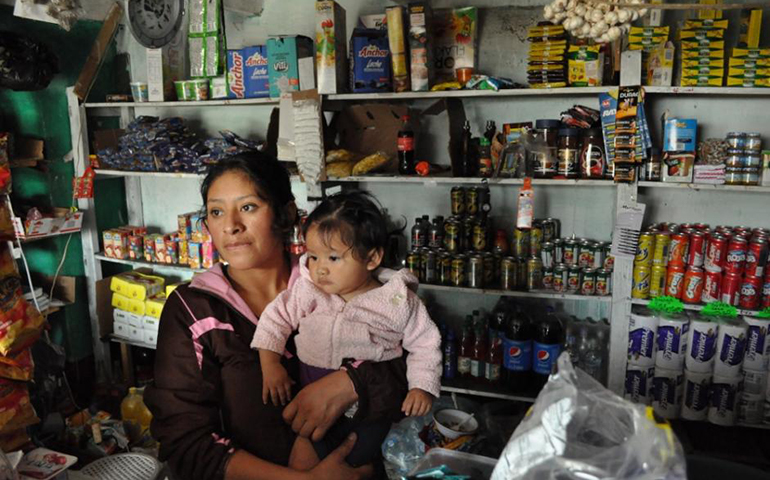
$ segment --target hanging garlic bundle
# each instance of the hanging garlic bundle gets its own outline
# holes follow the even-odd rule
[[[555,24],[562,24],[571,35],[578,38],[589,38],[599,43],[605,43],[613,41],[628,33],[632,22],[647,14],[647,9],[622,8],[623,4],[640,4],[644,0],[624,0],[622,4],[617,0],[598,1],[594,0],[554,0],[551,4],[544,7],[544,18]]]

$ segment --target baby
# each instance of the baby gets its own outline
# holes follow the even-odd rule
[[[300,278],[268,305],[261,316],[252,344],[259,351],[263,380],[263,401],[284,404],[290,398],[292,381],[280,362],[288,337],[298,329],[295,341],[300,364],[300,382],[303,386],[339,369],[345,359],[380,362],[400,357],[404,349],[408,352],[406,376],[410,389],[401,407],[405,415],[422,416],[430,411],[434,397],[439,396],[441,367],[440,334],[417,295],[410,288],[416,287],[417,279],[406,269],[396,272],[383,284],[375,274],[382,260],[387,240],[387,229],[384,216],[367,193],[356,191],[330,196],[312,212],[305,223],[307,252],[300,260]],[[319,443],[298,436],[291,453],[289,466],[304,471],[315,466],[352,432],[358,433],[358,442],[346,461],[354,466],[370,463],[380,455],[380,446],[390,428],[390,421],[382,419],[353,420],[343,417]]]

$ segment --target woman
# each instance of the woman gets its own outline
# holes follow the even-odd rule
[[[357,400],[360,412],[397,412],[406,392],[404,359],[378,363],[351,364],[300,391],[285,409],[262,402],[262,379],[258,353],[249,347],[259,316],[267,305],[299,277],[296,260],[287,255],[285,246],[296,222],[296,209],[287,172],[276,160],[261,154],[238,155],[211,168],[201,187],[206,223],[216,247],[227,266],[220,264],[193,279],[190,284],[179,287],[167,300],[160,323],[154,383],[143,395],[153,415],[151,430],[161,445],[160,458],[168,462],[178,480],[211,479],[350,479],[365,478],[373,473],[370,465],[353,470],[343,461],[355,442],[351,438],[310,472],[296,472],[285,467],[296,434],[316,441]],[[296,362],[286,361],[288,370],[296,372]]]

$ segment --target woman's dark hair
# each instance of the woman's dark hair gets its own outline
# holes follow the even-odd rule
[[[275,234],[285,241],[291,236],[296,220],[296,213],[286,208],[287,204],[295,200],[291,190],[290,177],[285,167],[273,157],[259,152],[248,152],[232,156],[210,167],[201,185],[201,194],[203,205],[201,216],[202,220],[206,222],[208,194],[211,187],[216,180],[226,173],[231,172],[238,172],[244,174],[257,188],[259,197],[268,203],[274,214],[274,218],[272,228]]]
[[[305,235],[311,226],[315,225],[327,246],[333,234],[337,233],[344,244],[352,249],[353,257],[360,261],[367,261],[370,253],[373,249],[385,249],[388,237],[386,218],[371,194],[358,190],[352,190],[327,197],[308,217],[304,225]]]

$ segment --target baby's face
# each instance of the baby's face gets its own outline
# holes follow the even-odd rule
[[[341,241],[340,235],[335,233],[327,237],[318,233],[317,227],[311,226],[307,233],[306,239],[308,262],[308,266],[313,283],[326,293],[340,295],[347,301],[356,296],[358,290],[366,286],[371,276],[371,272],[366,263],[354,257],[352,249]]]

